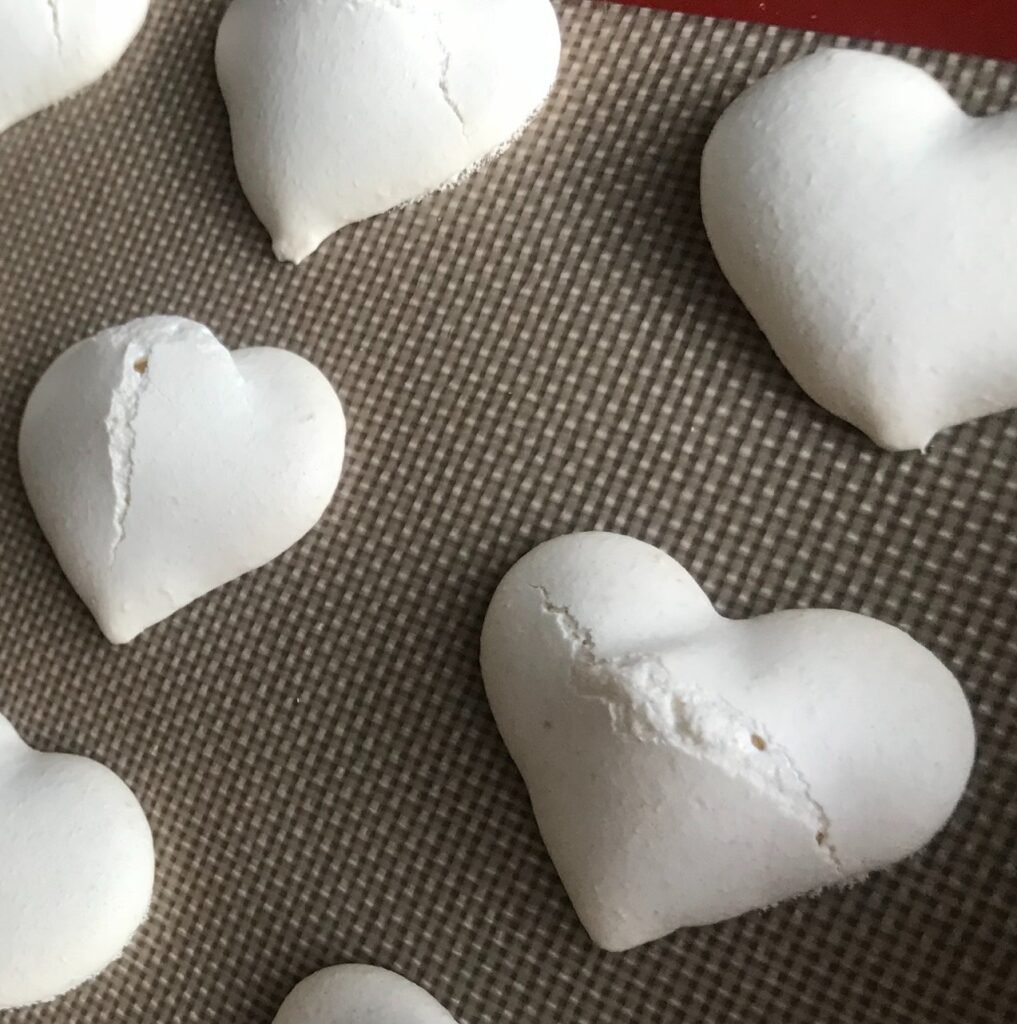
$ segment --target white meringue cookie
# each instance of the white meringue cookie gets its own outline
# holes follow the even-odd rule
[[[556,77],[561,37],[550,0],[291,0],[233,0],[220,27],[216,56],[219,79],[229,112],[238,177],[253,208],[270,233],[279,259],[298,263],[315,251],[328,236],[345,226],[417,200],[450,185],[510,143],[544,102]]]
[[[721,117],[705,148],[702,171],[703,218],[720,265],[791,374],[820,405],[859,427],[878,444],[890,450],[924,449],[940,429],[1017,406],[1017,291],[1012,280],[1017,253],[1017,110],[981,119],[968,117],[932,77],[900,60],[865,52],[827,49],[781,69],[749,88]]]
[[[117,776],[99,764],[83,757],[35,752],[22,741],[6,718],[0,715],[0,1011],[48,1001],[88,981],[117,959],[149,912],[154,876],[154,852],[151,832],[144,813],[133,794]]]
[[[540,831],[579,916],[596,943],[609,950],[625,950],[683,927],[710,924],[820,887],[847,882],[914,853],[943,826],[963,793],[975,753],[970,709],[954,677],[933,655],[899,630],[867,617],[839,611],[785,611],[745,621],[723,619],[683,567],[659,550],[625,536],[590,533],[563,537],[539,546],[511,569],[494,594],[482,631],[482,671],[498,727],[527,784]]]
[[[399,975],[383,969],[367,965],[349,964],[322,970],[300,983],[287,998],[273,1024],[401,1024],[456,1024],[451,1015],[423,989]]]
[[[0,133],[21,120],[91,85],[117,63],[142,27],[148,11],[148,0],[0,0]]]
[[[46,371],[30,397],[20,431],[20,464],[26,491],[41,526],[68,578],[112,642],[121,644],[211,590],[275,558],[307,533],[320,518],[338,486],[344,456],[345,422],[340,402],[330,383],[306,359],[277,348],[250,348],[231,353],[201,324],[174,317],[150,317],[107,330],[66,350]]]

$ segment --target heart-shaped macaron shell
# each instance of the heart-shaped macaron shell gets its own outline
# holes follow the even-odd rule
[[[315,526],[335,492],[343,463],[346,421],[333,386],[316,368],[295,353],[273,348],[250,348],[231,353],[203,325],[176,317],[150,317],[107,330],[65,351],[46,371],[29,399],[20,431],[20,464],[25,487],[36,516],[65,573],[112,643],[123,643],[205,593],[274,559]]]
[[[557,73],[561,36],[550,0],[300,0],[234,0],[221,23],[216,54],[219,79],[229,112],[237,174],[253,209],[270,233],[279,259],[298,263],[315,251],[328,236],[345,226],[420,199],[455,182],[511,142],[545,101]]]
[[[527,784],[540,831],[580,917],[596,943],[610,950],[624,950],[684,927],[716,922],[821,887],[847,882],[917,851],[944,825],[964,791],[975,753],[971,710],[955,678],[931,653],[894,627],[860,615],[830,610],[783,611],[740,622],[722,618],[686,571],[663,552],[626,536],[592,533],[558,538],[535,549],[510,570],[493,596],[482,634],[482,673],[498,727]]]
[[[304,980],[288,995],[273,1024],[456,1024],[451,1015],[423,989],[399,975],[383,969],[366,965],[350,964],[325,969]]]
[[[153,889],[154,859],[152,836],[145,814],[129,789],[116,775],[92,760],[72,755],[40,753],[25,745],[5,717],[0,716],[0,1010],[46,1002],[91,979],[118,958],[147,914]]]
[[[20,120],[75,93],[93,83],[115,65],[142,27],[148,10],[148,0],[0,0],[0,133]]]
[[[1017,171],[1017,110],[982,119],[967,116],[937,82],[922,71],[894,58],[858,51],[827,50],[783,68],[749,88],[721,117],[706,146],[702,170],[703,219],[720,265],[791,374],[820,405],[859,427],[882,447],[894,450],[923,449],[942,428],[1017,406]]]

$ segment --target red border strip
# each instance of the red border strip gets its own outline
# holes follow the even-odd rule
[[[1008,60],[1017,60],[1017,0],[612,0],[617,3],[847,35],[974,54]]]

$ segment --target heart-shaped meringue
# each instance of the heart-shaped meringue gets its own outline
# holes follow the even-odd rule
[[[331,385],[315,367],[295,354],[275,348],[249,348],[231,354],[200,324],[174,317],[149,317],[104,331],[64,352],[46,371],[28,400],[20,435],[20,469],[31,505],[66,575],[112,642],[121,644],[207,592],[275,558],[307,533],[321,517],[337,486],[344,458],[345,423],[341,404]]]
[[[595,942],[608,950],[624,950],[684,927],[720,921],[816,888],[846,882],[905,857],[925,844],[946,822],[963,792],[974,758],[974,734],[970,711],[956,679],[934,656],[899,630],[863,616],[837,611],[785,611],[745,621],[725,620],[679,563],[647,544],[620,535],[589,533],[559,538],[539,546],[513,567],[500,584],[487,613],[482,639],[482,674],[499,729],[528,786],[540,830],[576,910]]]
[[[21,120],[83,89],[97,80],[116,64],[142,27],[148,11],[148,0],[0,0],[0,133]]]
[[[0,715],[0,1010],[46,1002],[88,981],[118,958],[147,914],[153,890],[154,856],[152,836],[145,814],[129,789],[116,775],[94,761],[82,757],[35,752],[22,741],[6,718]]]
[[[273,1024],[409,1024],[457,1024],[450,1014],[423,989],[399,975],[384,969],[366,965],[350,964],[325,969],[304,980],[288,995]]]
[[[813,399],[890,450],[923,449],[942,428],[1017,406],[1017,292],[1013,280],[1017,246],[1017,111],[980,119],[968,117],[932,77],[898,59],[864,52],[828,49],[781,69],[750,88],[720,118],[705,149],[702,171],[702,205],[706,228],[720,265],[788,370]]]
[[[256,214],[270,232],[278,259],[298,263],[315,251],[328,236],[345,226],[420,199],[454,183],[511,142],[545,101],[557,73],[561,36],[550,0],[290,0],[233,0],[220,27],[216,57],[219,80],[230,115],[235,160],[240,182]]]

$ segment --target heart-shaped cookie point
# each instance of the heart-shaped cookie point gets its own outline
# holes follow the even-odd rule
[[[117,63],[142,27],[148,10],[148,0],[0,0],[0,127],[0,132],[39,111],[93,84]]]
[[[216,57],[219,80],[229,112],[237,174],[254,211],[270,233],[278,259],[299,263],[342,227],[413,202],[453,184],[510,144],[542,105],[554,84],[560,53],[560,31],[550,0],[291,0],[233,0],[220,27]]]
[[[153,890],[154,857],[152,836],[145,814],[127,786],[109,770],[85,757],[35,752],[22,741],[6,718],[0,715],[0,1011],[50,1001],[93,978],[119,957],[147,915]]]
[[[436,1000],[420,987],[399,975],[384,969],[367,965],[349,964],[322,970],[302,982],[288,995],[273,1024],[384,1024],[456,1024],[455,1020]]]
[[[914,853],[944,825],[963,793],[974,759],[974,729],[968,704],[955,678],[933,655],[895,627],[852,613],[822,610],[779,612],[744,621],[723,619],[687,572],[664,552],[619,534],[588,533],[562,537],[535,548],[508,572],[493,597],[483,629],[481,662],[485,686],[500,731],[526,782],[540,831],[579,916],[595,942],[607,950],[625,950],[684,927],[711,924],[818,888],[848,882]]]
[[[944,428],[1017,406],[1017,291],[1012,284],[1017,249],[1017,110],[985,118],[969,118],[931,76],[895,58],[858,51],[825,50],[785,67],[750,87],[720,118],[705,148],[702,170],[703,221],[720,265],[786,367],[811,398],[889,450],[923,449]]]
[[[337,488],[343,461],[346,426],[341,404],[330,383],[315,367],[294,353],[274,348],[250,348],[231,353],[201,324],[175,317],[149,317],[107,330],[66,350],[43,375],[27,403],[20,434],[20,469],[29,500],[63,570],[112,643],[122,643],[211,590],[270,561],[299,540],[318,522]]]

